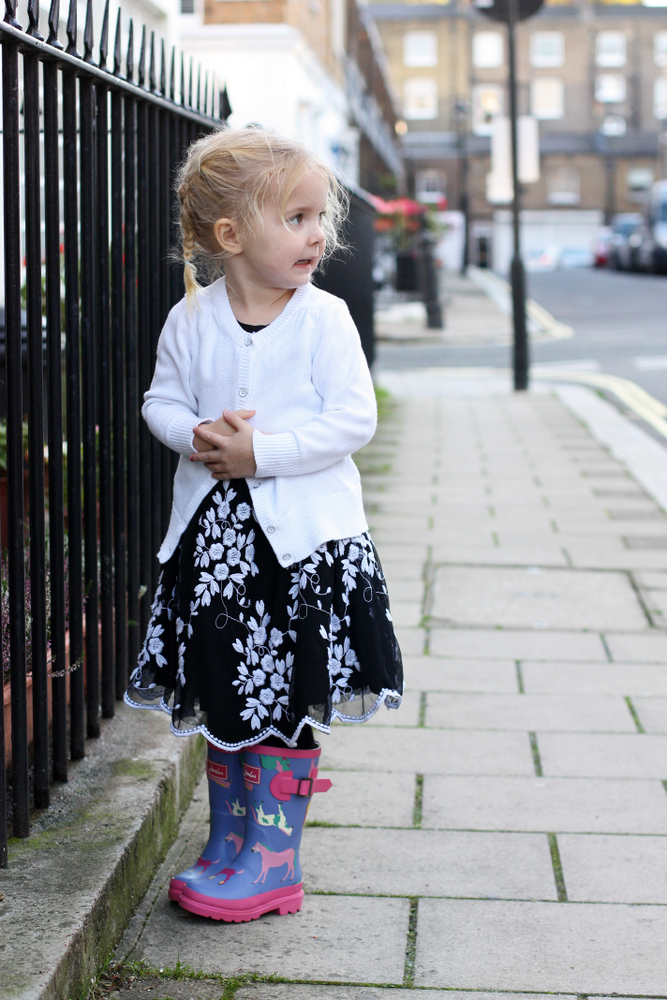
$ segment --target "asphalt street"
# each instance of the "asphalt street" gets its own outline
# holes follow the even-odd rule
[[[530,361],[544,365],[551,364],[584,371],[598,371],[630,379],[667,404],[667,276],[633,274],[587,268],[533,273],[527,275],[528,295],[550,312],[556,319],[572,327],[575,333],[573,338],[532,344]],[[497,345],[445,345],[380,344],[377,363],[379,370],[394,370],[415,367],[471,367],[482,366],[507,367],[511,365],[510,347]]]

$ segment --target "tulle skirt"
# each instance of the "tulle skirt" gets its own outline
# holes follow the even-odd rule
[[[236,750],[275,735],[292,747],[305,723],[327,733],[334,717],[347,722],[365,722],[382,705],[399,708],[403,684],[401,655],[393,628],[386,585],[377,553],[368,533],[326,543],[301,562],[282,568],[256,520],[246,480],[234,480],[214,486],[192,519],[171,559],[161,569],[144,644],[124,699],[131,707],[159,709],[171,716],[171,730],[179,736],[200,732],[219,749]]]

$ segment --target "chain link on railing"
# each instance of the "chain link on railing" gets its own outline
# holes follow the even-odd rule
[[[142,30],[139,56],[135,66],[133,23],[129,21],[124,73],[121,48],[121,12],[116,23],[112,67],[108,67],[109,3],[105,8],[97,58],[94,54],[92,2],[88,0],[82,54],[78,51],[77,1],[70,0],[65,47],[58,38],[59,0],[51,0],[46,41],[40,32],[38,0],[28,1],[26,31],[17,21],[16,0],[5,0],[5,19],[0,25],[2,76],[3,213],[8,504],[8,571],[6,580],[9,645],[1,660],[9,663],[11,719],[11,813],[14,836],[28,836],[31,798],[36,808],[48,807],[51,781],[67,781],[68,760],[83,758],[85,739],[99,736],[101,717],[110,718],[127,682],[128,666],[136,660],[156,581],[155,551],[168,519],[173,456],[152,439],[139,415],[142,396],[150,381],[157,339],[168,310],[182,295],[181,269],[168,258],[174,238],[173,176],[188,144],[200,134],[218,127],[231,111],[226,93],[208,73],[203,76],[172,50],[169,66],[163,42],[158,56],[154,34]],[[7,801],[4,714],[0,714],[0,868],[7,865]],[[28,417],[28,506],[25,510],[23,422]],[[30,585],[30,650],[26,648],[26,582]],[[26,579],[26,540],[30,548]]]

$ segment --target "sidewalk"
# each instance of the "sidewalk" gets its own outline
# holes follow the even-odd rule
[[[595,420],[625,421],[588,390],[537,385],[531,394],[511,395],[502,379],[429,374],[386,375],[397,405],[361,459],[369,518],[387,575],[406,665],[406,696],[400,713],[381,711],[369,725],[336,728],[324,742],[323,763],[335,785],[329,794],[314,798],[302,848],[307,894],[302,913],[288,918],[269,916],[247,925],[224,925],[200,920],[166,901],[167,880],[205,841],[205,788],[201,784],[175,843],[116,954],[159,971],[182,963],[211,976],[274,975],[285,982],[245,982],[233,994],[236,1000],[396,1000],[446,996],[452,1000],[545,996],[663,996],[667,988],[667,649],[664,615],[667,611],[667,517],[622,464],[583,427],[574,410],[587,408]],[[154,997],[220,997],[220,984],[190,982],[181,994],[179,983],[152,984]],[[646,437],[646,447],[667,466],[667,451]],[[119,989],[119,998],[138,996],[138,988]]]
[[[102,977],[94,996],[169,1000],[447,1000],[667,996],[667,515],[667,450],[588,388],[534,379],[529,393],[515,395],[502,372],[430,369],[383,374],[393,404],[374,441],[359,455],[369,520],[387,575],[406,671],[406,695],[400,712],[381,711],[367,726],[338,726],[324,742],[323,765],[334,782],[331,792],[314,798],[302,847],[307,896],[300,914],[233,926],[202,920],[167,902],[167,880],[195,857],[206,839],[206,787],[200,782],[164,863],[151,875],[168,847],[200,762],[196,742],[169,737],[164,717],[122,710],[71,772],[70,785],[54,790],[55,806],[37,818],[30,840],[11,845],[11,868],[0,874],[0,998],[13,1000],[74,1000],[116,943],[138,899],[142,899],[114,956],[122,971]]]

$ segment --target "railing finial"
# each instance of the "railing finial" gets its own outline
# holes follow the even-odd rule
[[[184,108],[186,101],[185,76],[184,55],[181,50],[180,71],[181,69],[180,78],[180,96],[181,104]]]
[[[138,86],[144,86],[145,76],[146,37],[146,27],[144,23],[142,30],[138,69]]]
[[[49,30],[49,35],[47,43],[56,49],[62,50],[63,47],[58,38],[60,0],[51,0],[48,18]]]
[[[222,121],[226,122],[229,116],[232,112],[232,108],[229,99],[227,91],[226,82],[220,94],[220,109],[219,116]]]
[[[84,29],[84,54],[83,58],[85,62],[92,62],[94,40],[92,0],[87,0],[86,17]]]
[[[170,73],[170,98],[172,102],[175,101],[175,75],[176,53],[175,46],[172,46],[171,58]]]
[[[113,71],[114,75],[119,76],[121,71],[121,10],[119,7],[118,11],[114,47],[114,60]]]
[[[66,53],[80,58],[81,56],[77,49],[77,0],[70,0],[66,29],[68,44]]]
[[[129,82],[133,82],[134,68],[133,37],[133,21],[131,17],[129,23],[128,43],[126,63],[126,77]]]
[[[156,78],[155,55],[155,34],[154,30],[151,30],[150,41],[149,73],[149,88],[152,93],[156,90]]]
[[[39,5],[38,0],[28,0],[27,10],[29,22],[29,26],[26,33],[39,41],[44,41],[43,35],[39,31]]]
[[[161,39],[161,55],[160,78],[160,92],[162,96],[166,96],[166,59],[164,39]]]
[[[17,0],[5,0],[5,13],[4,22],[22,31],[22,27],[15,17],[17,5]]]
[[[200,111],[200,106],[201,84],[201,64],[198,64],[197,82],[196,103],[196,107],[197,111]]]
[[[109,19],[109,0],[106,0],[103,18],[99,48],[99,67],[105,70],[107,65],[108,43]]]

